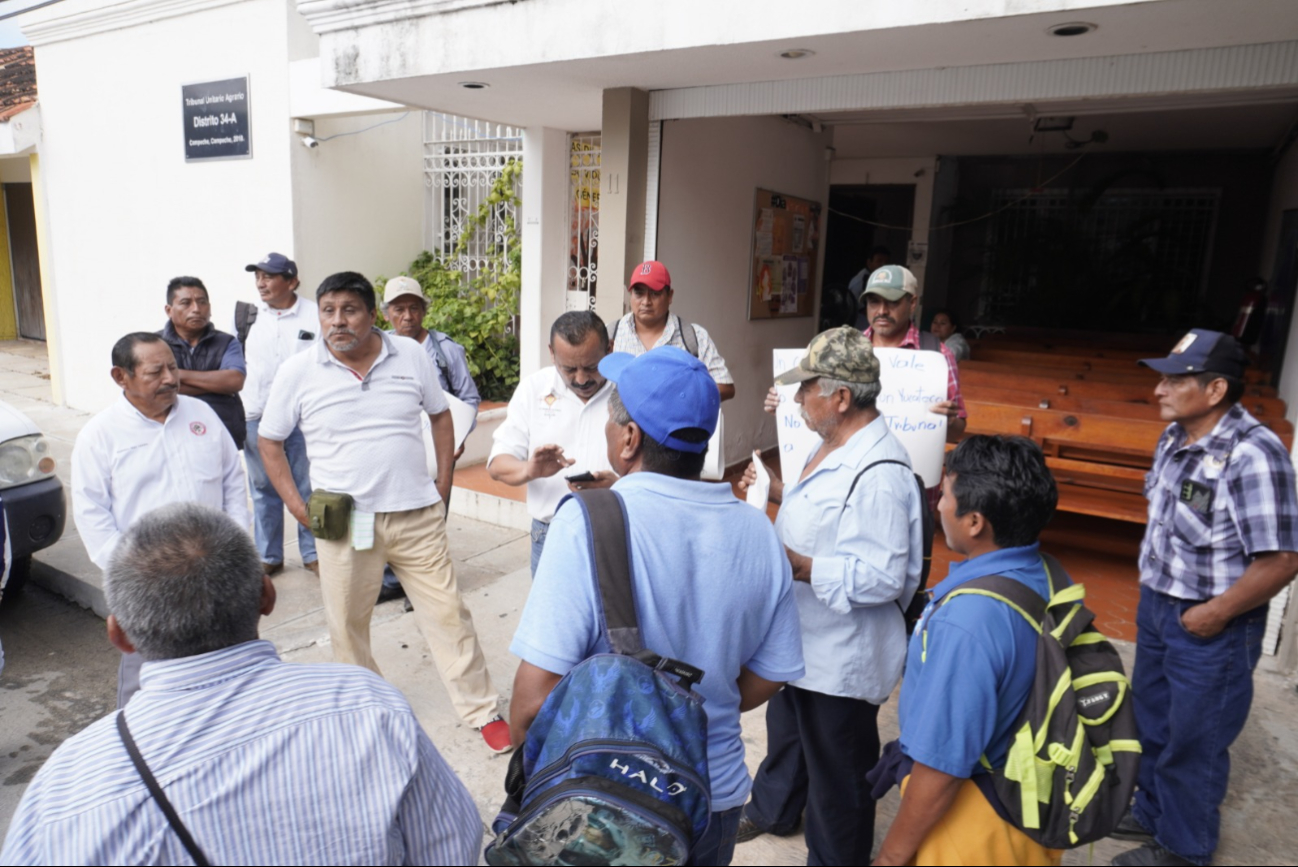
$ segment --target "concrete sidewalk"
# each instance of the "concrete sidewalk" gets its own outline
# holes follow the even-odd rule
[[[1222,844],[1216,864],[1289,864],[1298,850],[1298,823],[1292,822],[1290,805],[1298,802],[1298,703],[1293,678],[1274,671],[1273,658],[1266,657],[1255,678],[1256,697],[1251,718],[1234,750],[1231,792],[1223,808]],[[465,726],[453,712],[413,617],[403,612],[401,601],[392,601],[376,607],[373,629],[374,653],[387,678],[406,694],[430,736],[473,793],[486,829],[499,806],[508,757],[490,754],[475,731]],[[528,568],[529,541],[525,530],[475,521],[453,513],[448,528],[452,555],[496,685],[507,702],[517,661],[507,650],[530,587]],[[76,435],[89,416],[51,403],[44,344],[28,341],[0,343],[0,398],[29,415],[50,440],[60,476],[68,485],[71,449]],[[286,658],[300,663],[331,660],[316,578],[299,567],[295,549],[289,548],[285,573],[274,579],[280,595],[276,610],[264,623],[263,636],[274,641]],[[32,580],[104,615],[99,570],[88,561],[70,516],[63,540],[37,555]],[[738,847],[734,864],[805,864],[806,851],[801,834],[786,838],[762,837]],[[744,716],[743,729],[750,770],[754,772],[765,751],[764,715],[760,709]],[[1089,850],[1085,848],[1066,854],[1065,864],[1104,863],[1131,845],[1107,840]],[[895,696],[880,710],[880,727],[884,741],[897,737]],[[898,807],[895,792],[878,805],[876,846]],[[1135,649],[1123,643],[1122,649],[1129,666]]]

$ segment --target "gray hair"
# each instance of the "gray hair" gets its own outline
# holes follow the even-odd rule
[[[830,397],[838,388],[846,388],[850,392],[853,406],[859,410],[869,410],[875,408],[877,398],[881,390],[881,385],[877,379],[871,383],[852,383],[821,376],[819,380],[821,397]]]
[[[194,503],[176,503],[148,512],[129,528],[117,546],[104,577],[104,588],[109,609],[144,661],[181,658],[215,651],[257,638],[264,573],[250,535],[221,511]]]
[[[629,412],[621,400],[615,385],[613,389],[610,390],[608,411],[610,419],[615,425],[624,426],[631,423],[632,419]]]

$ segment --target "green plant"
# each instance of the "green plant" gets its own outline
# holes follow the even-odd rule
[[[471,373],[484,400],[508,400],[519,380],[519,342],[515,327],[521,288],[521,238],[513,214],[521,201],[518,191],[521,183],[522,161],[514,158],[503,167],[485,201],[467,221],[448,259],[453,260],[466,252],[473,237],[488,224],[494,211],[502,204],[514,206],[505,213],[503,239],[492,244],[486,256],[487,266],[479,269],[472,280],[430,251],[422,251],[405,272],[419,282],[429,305],[424,327],[442,331],[465,347]],[[374,281],[381,286],[383,277]]]

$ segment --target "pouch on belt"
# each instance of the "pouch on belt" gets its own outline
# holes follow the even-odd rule
[[[332,492],[317,489],[312,492],[307,504],[307,508],[311,532],[314,537],[325,540],[336,540],[346,538],[349,530],[349,521],[354,499],[349,494]]]

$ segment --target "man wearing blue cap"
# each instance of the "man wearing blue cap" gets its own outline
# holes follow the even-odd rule
[[[613,487],[626,504],[637,615],[647,648],[702,669],[706,675],[696,688],[705,698],[713,816],[708,830],[691,852],[692,864],[728,864],[732,857],[741,811],[751,785],[744,762],[739,713],[762,705],[787,682],[805,674],[789,561],[766,516],[736,499],[727,485],[699,482],[709,438],[715,428],[721,395],[703,363],[681,349],[667,345],[637,356],[617,352],[602,359],[599,372],[613,383],[606,434],[609,461],[620,477]],[[588,656],[609,650],[601,632],[589,534],[581,508],[564,504],[556,511],[511,652],[521,658],[511,701],[511,732],[514,745],[520,745],[546,697],[564,675]]]
[[[1252,699],[1252,672],[1260,656],[1269,600],[1298,574],[1298,499],[1292,462],[1280,439],[1239,405],[1247,357],[1232,336],[1194,328],[1164,358],[1139,362],[1163,375],[1155,391],[1162,418],[1171,423],[1159,442],[1145,488],[1150,513],[1140,555],[1141,596],[1137,616],[1137,654],[1131,683],[1143,754],[1135,803],[1112,836],[1145,844],[1112,859],[1115,865],[1209,865],[1219,840],[1219,807],[1226,794],[1229,771],[1229,748],[1245,724]]]

